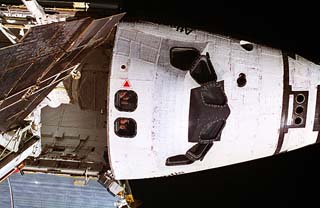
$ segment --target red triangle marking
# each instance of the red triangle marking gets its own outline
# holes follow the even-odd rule
[[[125,80],[124,84],[123,82],[123,87],[128,88],[132,87],[131,86],[130,82],[128,81],[130,80]]]

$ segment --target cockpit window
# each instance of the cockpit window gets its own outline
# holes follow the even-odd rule
[[[138,96],[137,95],[134,91],[130,90],[119,90],[115,95],[115,107],[120,111],[133,112],[137,107]]]
[[[137,125],[134,119],[128,118],[117,118],[115,121],[114,125],[115,129],[115,133],[120,137],[124,137],[129,138],[135,137],[137,133]]]
[[[185,71],[190,70],[194,61],[200,56],[200,52],[196,49],[195,48],[181,47],[174,47],[170,49],[170,61],[171,65],[181,70]]]

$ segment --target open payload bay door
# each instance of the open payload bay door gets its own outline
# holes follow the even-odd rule
[[[12,132],[18,134],[21,128],[30,127],[26,130],[28,137],[39,139],[30,145],[30,139],[22,138],[18,149],[10,148],[5,142],[1,141],[0,146],[0,158],[1,178],[5,176],[29,156],[39,157],[40,151],[35,156],[33,146],[37,146],[39,151],[41,142],[39,130],[40,128],[38,120],[26,118],[31,113],[38,113],[45,105],[39,105],[60,82],[71,76],[77,78],[77,67],[83,62],[90,51],[100,45],[106,42],[111,32],[123,16],[125,14],[120,14],[100,19],[87,18],[32,27],[21,40],[17,44],[0,49],[0,131],[1,135],[0,139],[9,138]],[[15,159],[18,155],[20,159]],[[38,135],[34,137],[31,135]]]
[[[3,132],[20,125],[23,120],[49,93],[59,82],[67,78],[70,74],[83,60],[91,49],[105,42],[113,28],[125,14],[120,14],[96,20],[90,18],[54,23],[40,26],[32,27],[22,39],[20,42],[14,45],[0,49],[0,59],[2,60],[0,64],[0,131]]]

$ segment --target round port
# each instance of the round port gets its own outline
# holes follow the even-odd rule
[[[121,65],[121,69],[124,70],[126,69],[126,65]]]
[[[301,106],[297,106],[295,110],[295,113],[298,114],[298,115],[303,113],[304,112],[304,108]]]
[[[240,43],[241,47],[247,51],[252,51],[254,47],[253,44],[247,41],[241,40]]]
[[[245,86],[247,82],[246,75],[244,73],[240,73],[238,79],[237,78],[237,83],[238,87],[244,87]]]
[[[303,120],[301,117],[296,117],[298,118],[295,118],[294,122],[297,126],[298,125],[302,124]]]
[[[305,100],[305,96],[302,94],[298,94],[296,97],[296,102],[300,104],[304,102]]]

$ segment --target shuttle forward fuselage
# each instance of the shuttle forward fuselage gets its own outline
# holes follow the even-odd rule
[[[320,66],[313,63],[297,55],[290,55],[283,51],[265,46],[193,30],[182,30],[178,28],[149,23],[120,23],[117,28],[111,68],[109,96],[108,138],[109,158],[112,170],[116,179],[132,179],[165,176],[192,172],[224,166],[269,156],[303,147],[317,142],[319,128],[317,96],[320,77]],[[200,160],[196,160],[186,164],[168,165],[167,159],[175,155],[186,155],[186,160],[190,160],[190,153],[195,144],[190,142],[190,132],[195,131],[190,123],[191,92],[196,89],[201,89],[213,82],[201,83],[191,74],[191,70],[182,70],[172,65],[172,48],[183,48],[194,49],[202,55],[208,54],[217,78],[214,83],[223,83],[223,89],[226,96],[230,114],[226,116],[225,123],[220,136],[213,144]],[[120,91],[134,91],[137,95],[137,107],[131,111],[122,110],[117,107],[116,95]],[[136,132],[128,137],[117,134],[118,121],[123,118],[128,119],[136,124]],[[213,112],[209,117],[216,117]]]

